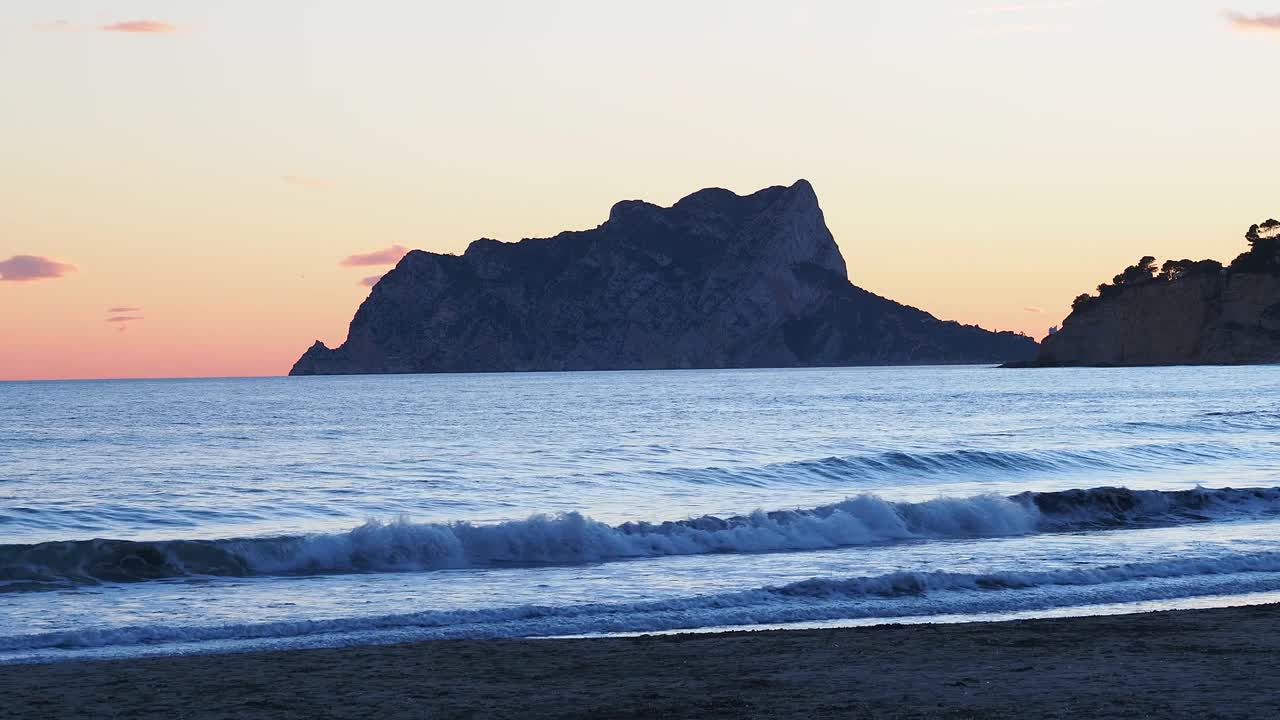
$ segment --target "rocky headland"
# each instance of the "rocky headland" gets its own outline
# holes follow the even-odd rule
[[[887,364],[990,363],[1033,359],[1038,345],[1026,336],[949,322],[853,286],[810,183],[802,180],[789,187],[771,187],[743,197],[722,189],[704,189],[666,208],[640,201],[619,201],[598,228],[509,243],[488,239],[474,241],[461,256],[412,250],[374,286],[352,320],[346,341],[334,350],[317,341],[295,364],[290,375],[507,371],[827,366]]]
[[[1245,235],[1250,248],[1226,266],[1214,260],[1170,260],[1157,268],[1155,258],[1149,255],[1099,287],[1097,295],[1080,295],[1061,328],[1043,340],[1038,358],[1026,366],[1107,366],[1248,364],[1280,362],[1280,221],[1273,219],[1251,227]]]

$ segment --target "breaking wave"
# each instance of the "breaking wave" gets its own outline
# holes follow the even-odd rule
[[[613,526],[574,512],[490,524],[389,522],[371,521],[348,532],[217,540],[138,541],[105,539],[0,545],[0,591],[40,591],[75,583],[132,582],[189,576],[301,575],[410,571],[514,565],[565,564],[675,555],[801,551],[905,541],[1007,536],[1196,522],[1280,512],[1280,488],[1163,490],[1097,489],[937,499],[915,503],[887,501],[869,493],[813,509],[766,511],[724,518],[712,516],[665,522],[630,522]]]

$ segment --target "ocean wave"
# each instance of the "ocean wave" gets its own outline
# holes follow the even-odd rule
[[[23,652],[181,643],[234,642],[310,638],[311,646],[428,639],[517,637],[655,631],[845,619],[909,617],[922,615],[1014,612],[1061,607],[1280,590],[1280,553],[1262,552],[1097,567],[979,573],[905,572],[850,578],[815,578],[784,585],[644,602],[567,605],[524,605],[483,609],[437,610],[350,618],[193,626],[149,625],[86,628],[0,637],[0,661],[22,659]]]
[[[595,469],[530,480],[560,488],[564,482],[604,494],[623,484],[685,494],[694,488],[771,490],[804,488],[804,492],[841,492],[850,487],[873,493],[879,488],[937,484],[954,479],[967,482],[997,480],[1003,483],[1034,476],[1058,478],[1087,477],[1092,481],[1124,482],[1126,476],[1252,459],[1257,465],[1280,456],[1280,444],[1234,446],[1221,443],[1146,443],[1087,448],[1055,447],[1030,450],[961,449],[942,451],[893,451],[831,456],[771,463],[747,462],[715,466],[685,466],[621,471],[605,463]],[[9,507],[0,507],[0,527],[9,529],[8,537],[66,537],[117,536],[137,532],[177,534],[211,526],[261,529],[267,533],[280,519],[319,518],[326,521],[349,512],[351,506],[335,502],[335,498],[372,504],[381,488],[332,487],[327,493],[297,497],[289,487],[270,482],[262,486],[247,483],[219,488],[215,496],[240,499],[222,504],[187,495],[206,480],[195,478],[173,491],[171,504],[150,496],[144,499],[105,499],[91,504],[51,502],[31,492]],[[446,512],[450,506],[481,508],[488,514],[503,512],[503,503],[488,492],[484,498],[468,497],[458,479],[450,478],[439,485],[445,492],[433,497],[407,496],[396,490],[400,507],[411,507],[413,512]],[[344,469],[311,469],[307,474],[342,478]],[[467,470],[454,468],[451,475],[464,476]],[[350,519],[353,524],[365,515],[363,510]],[[398,468],[389,465],[382,470],[393,474]],[[388,509],[381,517],[400,511]]]
[[[936,452],[890,452],[800,460],[756,466],[680,468],[657,471],[653,474],[668,480],[709,485],[747,485],[760,487],[781,484],[827,484],[852,480],[883,480],[901,482],[904,476],[936,477],[953,475],[967,477],[994,475],[1004,478],[1021,474],[1097,471],[1112,472],[1145,471],[1162,467],[1171,468],[1242,456],[1246,451],[1220,443],[1150,443],[1098,448],[1052,448],[1028,451],[974,450],[965,449]]]
[[[661,556],[815,550],[893,542],[1006,536],[1195,522],[1280,512],[1280,488],[1160,490],[1098,489],[934,499],[922,502],[892,502],[868,493],[812,509],[764,511],[724,518],[713,516],[663,522],[630,522],[612,526],[573,511],[493,524],[388,522],[372,521],[346,532],[217,540],[138,541],[107,539],[0,545],[0,591],[40,591],[78,583],[133,582],[190,576],[307,575],[346,573],[414,571],[516,565],[569,564]]]

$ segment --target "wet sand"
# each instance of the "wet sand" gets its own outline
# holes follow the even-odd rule
[[[391,646],[0,667],[0,718],[477,718],[508,717],[647,718],[656,717],[736,718],[1280,718],[1280,605],[1130,615],[954,625],[918,625],[819,630],[537,641],[447,641]]]

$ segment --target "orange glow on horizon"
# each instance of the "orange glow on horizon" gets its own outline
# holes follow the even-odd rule
[[[665,206],[702,187],[724,187],[743,193],[804,178],[812,182],[855,285],[946,319],[1041,337],[1067,314],[1070,302],[1142,256],[1229,260],[1244,249],[1243,228],[1277,213],[1274,170],[1280,163],[1274,128],[1280,97],[1270,92],[1279,51],[1272,14],[1228,14],[1207,0],[1163,4],[1158,24],[1147,10],[1128,3],[1016,2],[814,3],[693,3],[674,12],[663,3],[628,6],[579,0],[503,4],[500,14],[477,6],[389,0],[370,8],[333,0],[258,4],[251,23],[223,3],[173,0],[122,18],[101,3],[67,0],[54,15],[46,3],[13,3],[0,30],[0,79],[9,102],[0,118],[0,379],[282,375],[316,338],[337,346],[369,285],[410,248],[456,253],[481,236],[511,241],[597,226],[619,199],[645,199]]]

